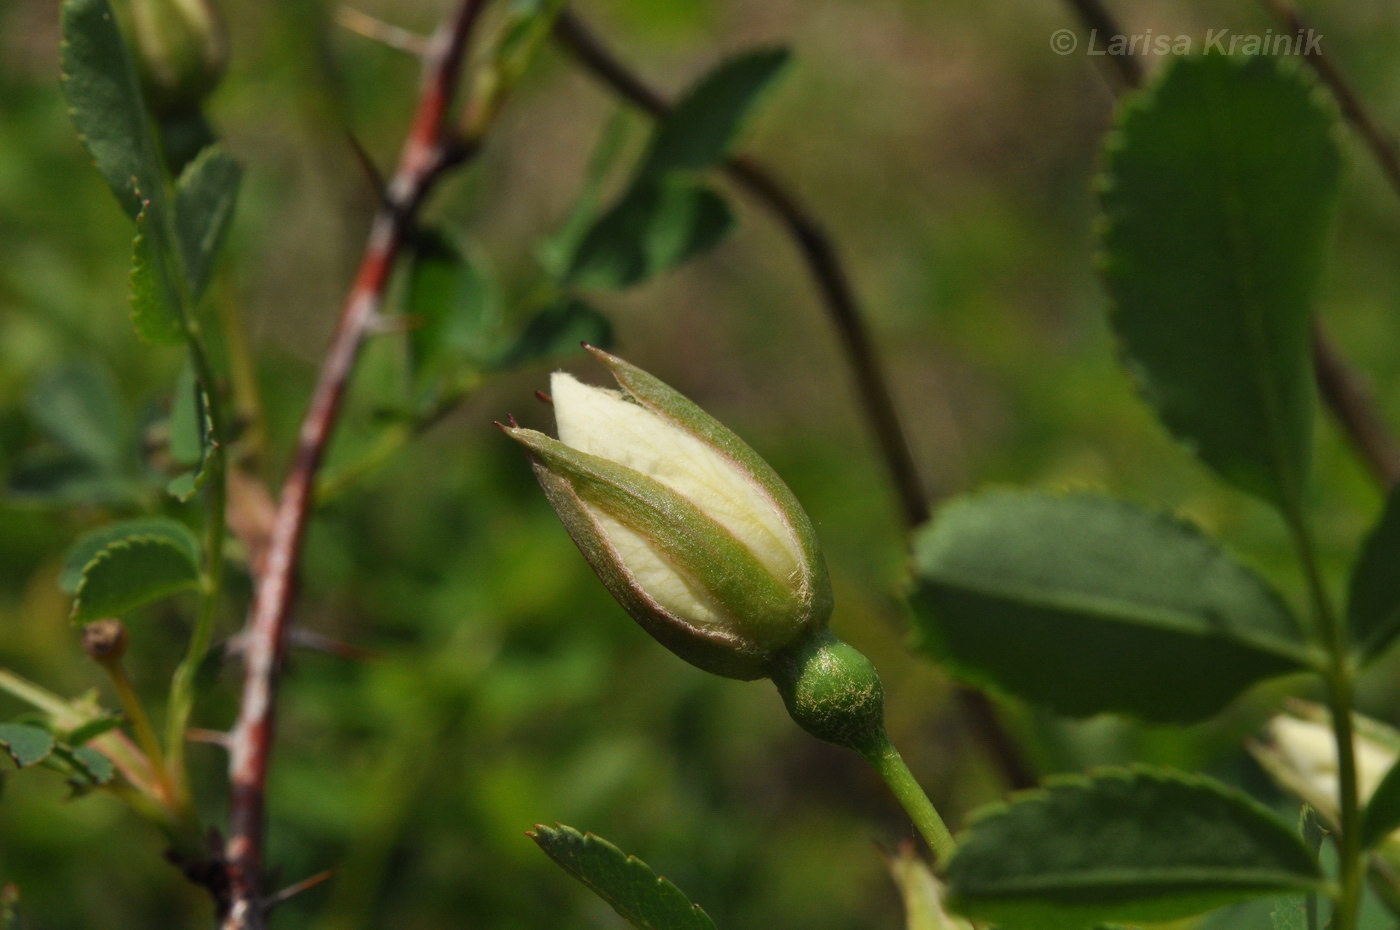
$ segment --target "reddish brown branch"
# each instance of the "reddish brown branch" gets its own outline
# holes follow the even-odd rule
[[[759,204],[769,211],[786,229],[800,251],[848,357],[863,408],[897,492],[905,522],[911,529],[927,521],[930,515],[929,504],[909,442],[896,409],[888,383],[843,264],[830,235],[817,218],[778,181],[769,170],[750,158],[734,157],[725,166],[726,174]],[[615,93],[657,119],[669,113],[673,104],[623,64],[574,13],[566,9],[556,20],[555,35],[560,44]]]
[[[1386,488],[1400,483],[1400,448],[1377,407],[1363,378],[1354,370],[1331,341],[1320,322],[1314,322],[1312,353],[1317,387],[1330,412],[1371,473]],[[1400,159],[1390,139],[1380,130],[1330,57],[1320,51],[1305,56],[1338,103],[1343,115],[1364,140],[1396,192],[1400,194]],[[1099,0],[1067,0],[1085,27],[1109,35],[1122,34],[1122,28]],[[1141,87],[1144,75],[1140,64],[1131,55],[1105,56],[1125,88]],[[1305,31],[1310,27],[1305,17],[1285,0],[1261,0],[1293,31]]]
[[[246,674],[239,716],[230,743],[231,814],[227,856],[232,901],[223,922],[223,930],[263,930],[266,905],[263,893],[263,851],[266,781],[274,732],[277,690],[303,537],[313,497],[316,474],[331,436],[362,342],[373,325],[399,251],[409,233],[419,208],[443,171],[468,155],[449,122],[451,104],[463,65],[467,43],[486,0],[465,0],[435,38],[425,65],[425,79],[416,112],[385,202],[374,219],[365,251],[303,421],[293,464],[283,485],[247,631]]]
[[[846,352],[862,405],[898,495],[907,527],[912,529],[929,520],[930,510],[918,469],[875,348],[844,265],[831,236],[814,214],[785,188],[768,169],[752,159],[738,155],[724,166],[730,178],[783,225],[799,250]],[[566,9],[556,22],[555,37],[583,66],[617,94],[653,117],[663,117],[673,104],[634,73],[611,52],[576,15]],[[978,738],[1011,787],[1019,789],[1037,785],[1035,771],[1001,721],[992,702],[976,689],[958,688],[956,702],[964,722]]]

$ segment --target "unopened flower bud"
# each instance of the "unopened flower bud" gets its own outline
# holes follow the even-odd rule
[[[120,663],[127,649],[128,643],[128,635],[125,625],[118,619],[102,619],[89,624],[83,629],[82,644],[88,655],[100,664],[106,666]]]
[[[769,676],[781,656],[825,629],[832,603],[829,580],[810,520],[785,484],[758,455],[722,424],[658,379],[607,353],[590,349],[610,370],[622,391],[587,386],[565,373],[555,373],[550,386],[560,439],[517,427],[504,431],[530,450],[538,479],[571,536],[614,597],[653,636],[688,662],[718,675],[745,680]]]
[[[1251,745],[1251,749],[1266,771],[1283,787],[1292,792],[1334,824],[1339,818],[1340,779],[1336,739],[1327,709],[1304,702],[1295,702],[1291,712],[1275,716],[1266,724],[1267,742]],[[1376,721],[1354,714],[1355,726],[1354,744],[1359,798],[1363,805],[1375,791],[1382,779],[1400,756],[1400,735]]]
[[[210,0],[126,0],[121,9],[134,49],[139,72],[150,106],[160,115],[190,110],[210,93],[222,77],[227,61],[227,37],[219,15]]]

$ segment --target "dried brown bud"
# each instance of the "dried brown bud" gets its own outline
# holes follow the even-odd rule
[[[128,634],[125,625],[118,619],[103,619],[87,625],[83,632],[83,649],[99,664],[108,665],[120,662],[126,651],[128,643]]]

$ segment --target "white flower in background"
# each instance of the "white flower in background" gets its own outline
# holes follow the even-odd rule
[[[829,581],[810,520],[782,480],[742,440],[687,399],[647,373],[607,353],[590,349],[612,372],[622,391],[589,386],[560,371],[550,379],[559,440],[520,427],[502,428],[530,450],[538,479],[570,534],[610,592],[648,632],[687,661],[717,674],[744,680],[768,676],[776,656],[826,625],[832,607]]]
[[[1297,702],[1292,711],[1272,718],[1266,726],[1267,743],[1251,745],[1251,749],[1264,767],[1281,785],[1298,796],[1328,820],[1336,823],[1339,813],[1339,778],[1336,740],[1327,711],[1320,706]],[[1355,746],[1358,786],[1361,802],[1367,802],[1386,774],[1400,757],[1400,736],[1378,722],[1357,716]]]

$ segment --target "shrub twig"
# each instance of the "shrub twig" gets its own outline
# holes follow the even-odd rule
[[[226,855],[231,887],[231,903],[222,923],[224,930],[261,930],[266,926],[263,887],[263,852],[266,780],[274,731],[277,691],[302,542],[314,496],[316,476],[334,428],[362,343],[373,327],[399,251],[409,235],[419,209],[444,172],[473,154],[453,128],[451,105],[464,64],[467,46],[486,0],[464,0],[435,37],[425,61],[425,77],[417,109],[394,176],[370,230],[369,240],[303,421],[292,466],[282,486],[247,631],[245,680],[238,719],[230,738],[231,813]]]

